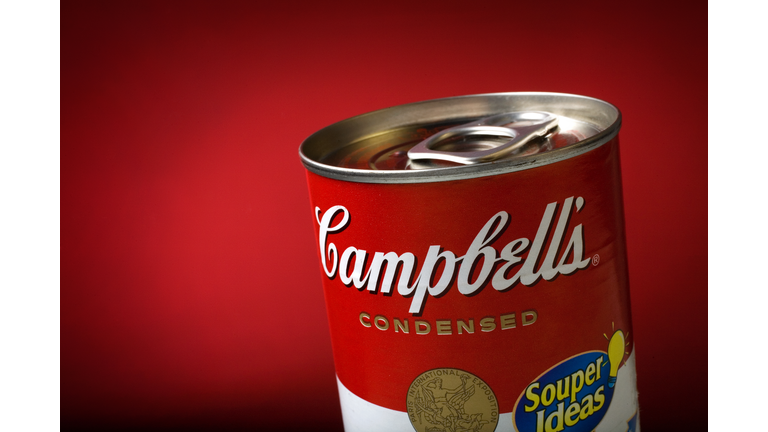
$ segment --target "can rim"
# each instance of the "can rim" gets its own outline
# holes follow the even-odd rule
[[[599,147],[615,138],[618,134],[622,119],[621,112],[610,103],[591,97],[562,93],[538,92],[508,92],[459,96],[429,100],[400,105],[369,112],[334,123],[310,135],[299,147],[299,154],[303,164],[311,172],[331,179],[364,183],[432,183],[490,176],[535,168],[578,156]],[[346,168],[320,163],[310,150],[326,142],[350,144],[396,128],[448,120],[468,115],[460,109],[480,105],[485,109],[491,109],[502,101],[518,99],[522,102],[537,102],[539,106],[549,107],[548,111],[563,115],[567,112],[573,118],[579,119],[579,114],[603,130],[575,144],[547,152],[514,158],[468,165],[420,170],[375,170]],[[430,109],[440,114],[425,118]],[[546,105],[548,100],[553,106]]]

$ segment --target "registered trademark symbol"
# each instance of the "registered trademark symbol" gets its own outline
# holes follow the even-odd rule
[[[592,262],[593,266],[597,266],[598,265],[600,261],[600,257],[599,254],[595,254],[592,258]]]

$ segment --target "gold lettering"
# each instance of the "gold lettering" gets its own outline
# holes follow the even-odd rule
[[[402,332],[408,335],[409,331],[409,326],[408,321],[409,320],[405,319],[403,324],[398,318],[394,318],[393,321],[393,325],[395,332]]]
[[[523,326],[527,326],[532,324],[536,322],[538,315],[536,311],[534,310],[530,310],[522,313],[522,324]]]
[[[437,320],[436,323],[436,330],[438,335],[448,335],[452,334],[451,326],[451,322],[448,320]]]
[[[485,317],[480,321],[481,331],[486,332],[490,332],[494,330],[495,330],[496,326],[494,317]]]
[[[359,319],[361,323],[364,327],[371,327],[371,323],[369,322],[365,323],[364,319],[370,319],[370,315],[369,314],[365,312],[361,312],[359,316]]]
[[[423,335],[428,334],[431,330],[431,326],[427,321],[417,320],[415,322],[415,328],[416,334]]]
[[[374,319],[374,325],[375,325],[377,329],[384,331],[388,329],[389,327],[389,322],[385,317],[381,315],[377,315]],[[384,324],[380,325],[381,320]]]
[[[500,316],[501,329],[504,330],[517,327],[516,326],[515,312],[510,314]]]
[[[475,332],[474,327],[474,320],[469,318],[469,322],[468,325],[465,321],[461,320],[457,320],[457,324],[458,334],[462,334],[464,330],[465,331],[470,334],[472,334]]]

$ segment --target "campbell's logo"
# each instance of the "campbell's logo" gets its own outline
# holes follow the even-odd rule
[[[314,208],[319,230],[319,243],[322,265],[327,276],[333,279],[337,274],[344,285],[376,293],[391,294],[397,277],[397,293],[404,297],[412,297],[409,314],[422,314],[427,296],[437,297],[446,294],[455,278],[458,291],[465,296],[473,295],[489,282],[498,291],[505,291],[520,283],[529,287],[542,279],[549,281],[560,275],[569,275],[590,265],[591,258],[584,258],[584,244],[582,223],[571,228],[567,243],[565,241],[572,212],[580,212],[586,203],[582,197],[568,197],[564,202],[548,247],[545,243],[555,219],[557,201],[546,206],[537,231],[532,241],[527,237],[521,237],[508,243],[498,250],[492,245],[510,222],[510,215],[505,211],[498,212],[481,228],[463,255],[457,256],[455,252],[444,250],[439,244],[429,246],[423,259],[410,252],[370,252],[351,245],[340,254],[331,237],[345,229],[351,222],[351,214],[344,206],[335,205],[323,213],[319,207]],[[445,261],[440,275],[435,274],[441,261]],[[424,262],[414,281],[418,261]],[[365,268],[371,254],[370,264]],[[493,272],[498,263],[502,264]]]

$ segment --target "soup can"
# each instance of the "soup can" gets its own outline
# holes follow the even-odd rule
[[[639,431],[634,348],[631,318],[618,137],[622,114],[613,105],[593,98],[557,93],[496,93],[440,99],[397,106],[357,116],[326,127],[307,138],[300,147],[300,157],[307,170],[311,207],[345,431],[484,432]]]

